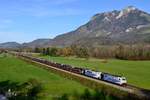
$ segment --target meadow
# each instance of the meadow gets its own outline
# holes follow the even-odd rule
[[[117,75],[121,75],[126,77],[129,84],[140,87],[146,89],[150,89],[150,77],[149,79],[150,73],[150,61],[131,61],[125,60],[109,59],[105,60],[107,61],[100,59],[96,59],[92,58],[86,59],[82,58],[68,57],[56,57],[44,56],[40,56],[40,57],[53,61],[65,64],[69,64],[75,66],[87,68],[94,70],[96,70],[113,74]]]
[[[81,93],[88,87],[86,87],[74,81],[61,77],[60,76],[50,72],[44,69],[38,67],[31,64],[29,64],[12,56],[8,55],[1,54],[0,57],[0,82],[3,81],[9,80],[13,82],[17,82],[21,83],[25,82],[30,79],[35,79],[41,82],[43,86],[43,93],[45,94],[45,98],[41,99],[44,100],[50,100],[51,98],[56,96],[56,97],[61,95],[62,94],[67,93],[67,94],[71,93],[75,91]]]

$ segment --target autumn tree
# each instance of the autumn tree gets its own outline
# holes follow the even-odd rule
[[[69,56],[73,55],[73,50],[69,47],[65,47],[67,48],[63,48],[62,51],[62,55],[65,56]]]

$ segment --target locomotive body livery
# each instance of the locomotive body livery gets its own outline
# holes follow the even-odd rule
[[[127,82],[125,77],[113,75],[105,73],[103,73],[103,79],[102,80],[110,82],[116,84],[122,85],[126,85]]]
[[[101,79],[102,73],[101,72],[97,72],[89,70],[84,70],[83,72],[85,73],[82,73],[86,76],[93,77],[94,78]]]

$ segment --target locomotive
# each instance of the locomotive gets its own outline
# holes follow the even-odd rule
[[[109,73],[100,72],[89,70],[84,70],[84,71],[83,75],[87,76],[101,80],[116,84],[124,86],[127,84],[126,78],[121,76],[109,74]]]

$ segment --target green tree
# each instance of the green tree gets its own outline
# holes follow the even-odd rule
[[[45,51],[46,55],[48,55],[50,54],[50,49],[48,48],[46,48],[46,53]]]
[[[40,53],[40,49],[37,47],[35,47],[34,52],[36,53]]]
[[[58,49],[54,47],[52,48],[50,48],[49,55],[52,56],[57,56],[57,53]]]
[[[86,88],[84,92],[81,96],[81,99],[84,100],[91,100],[92,98],[91,99],[91,94],[89,90],[87,89]]]
[[[76,51],[76,56],[79,57],[84,58],[88,58],[89,56],[87,48],[82,47],[78,47]]]
[[[46,49],[44,47],[42,50],[42,54],[45,55],[46,55]]]

